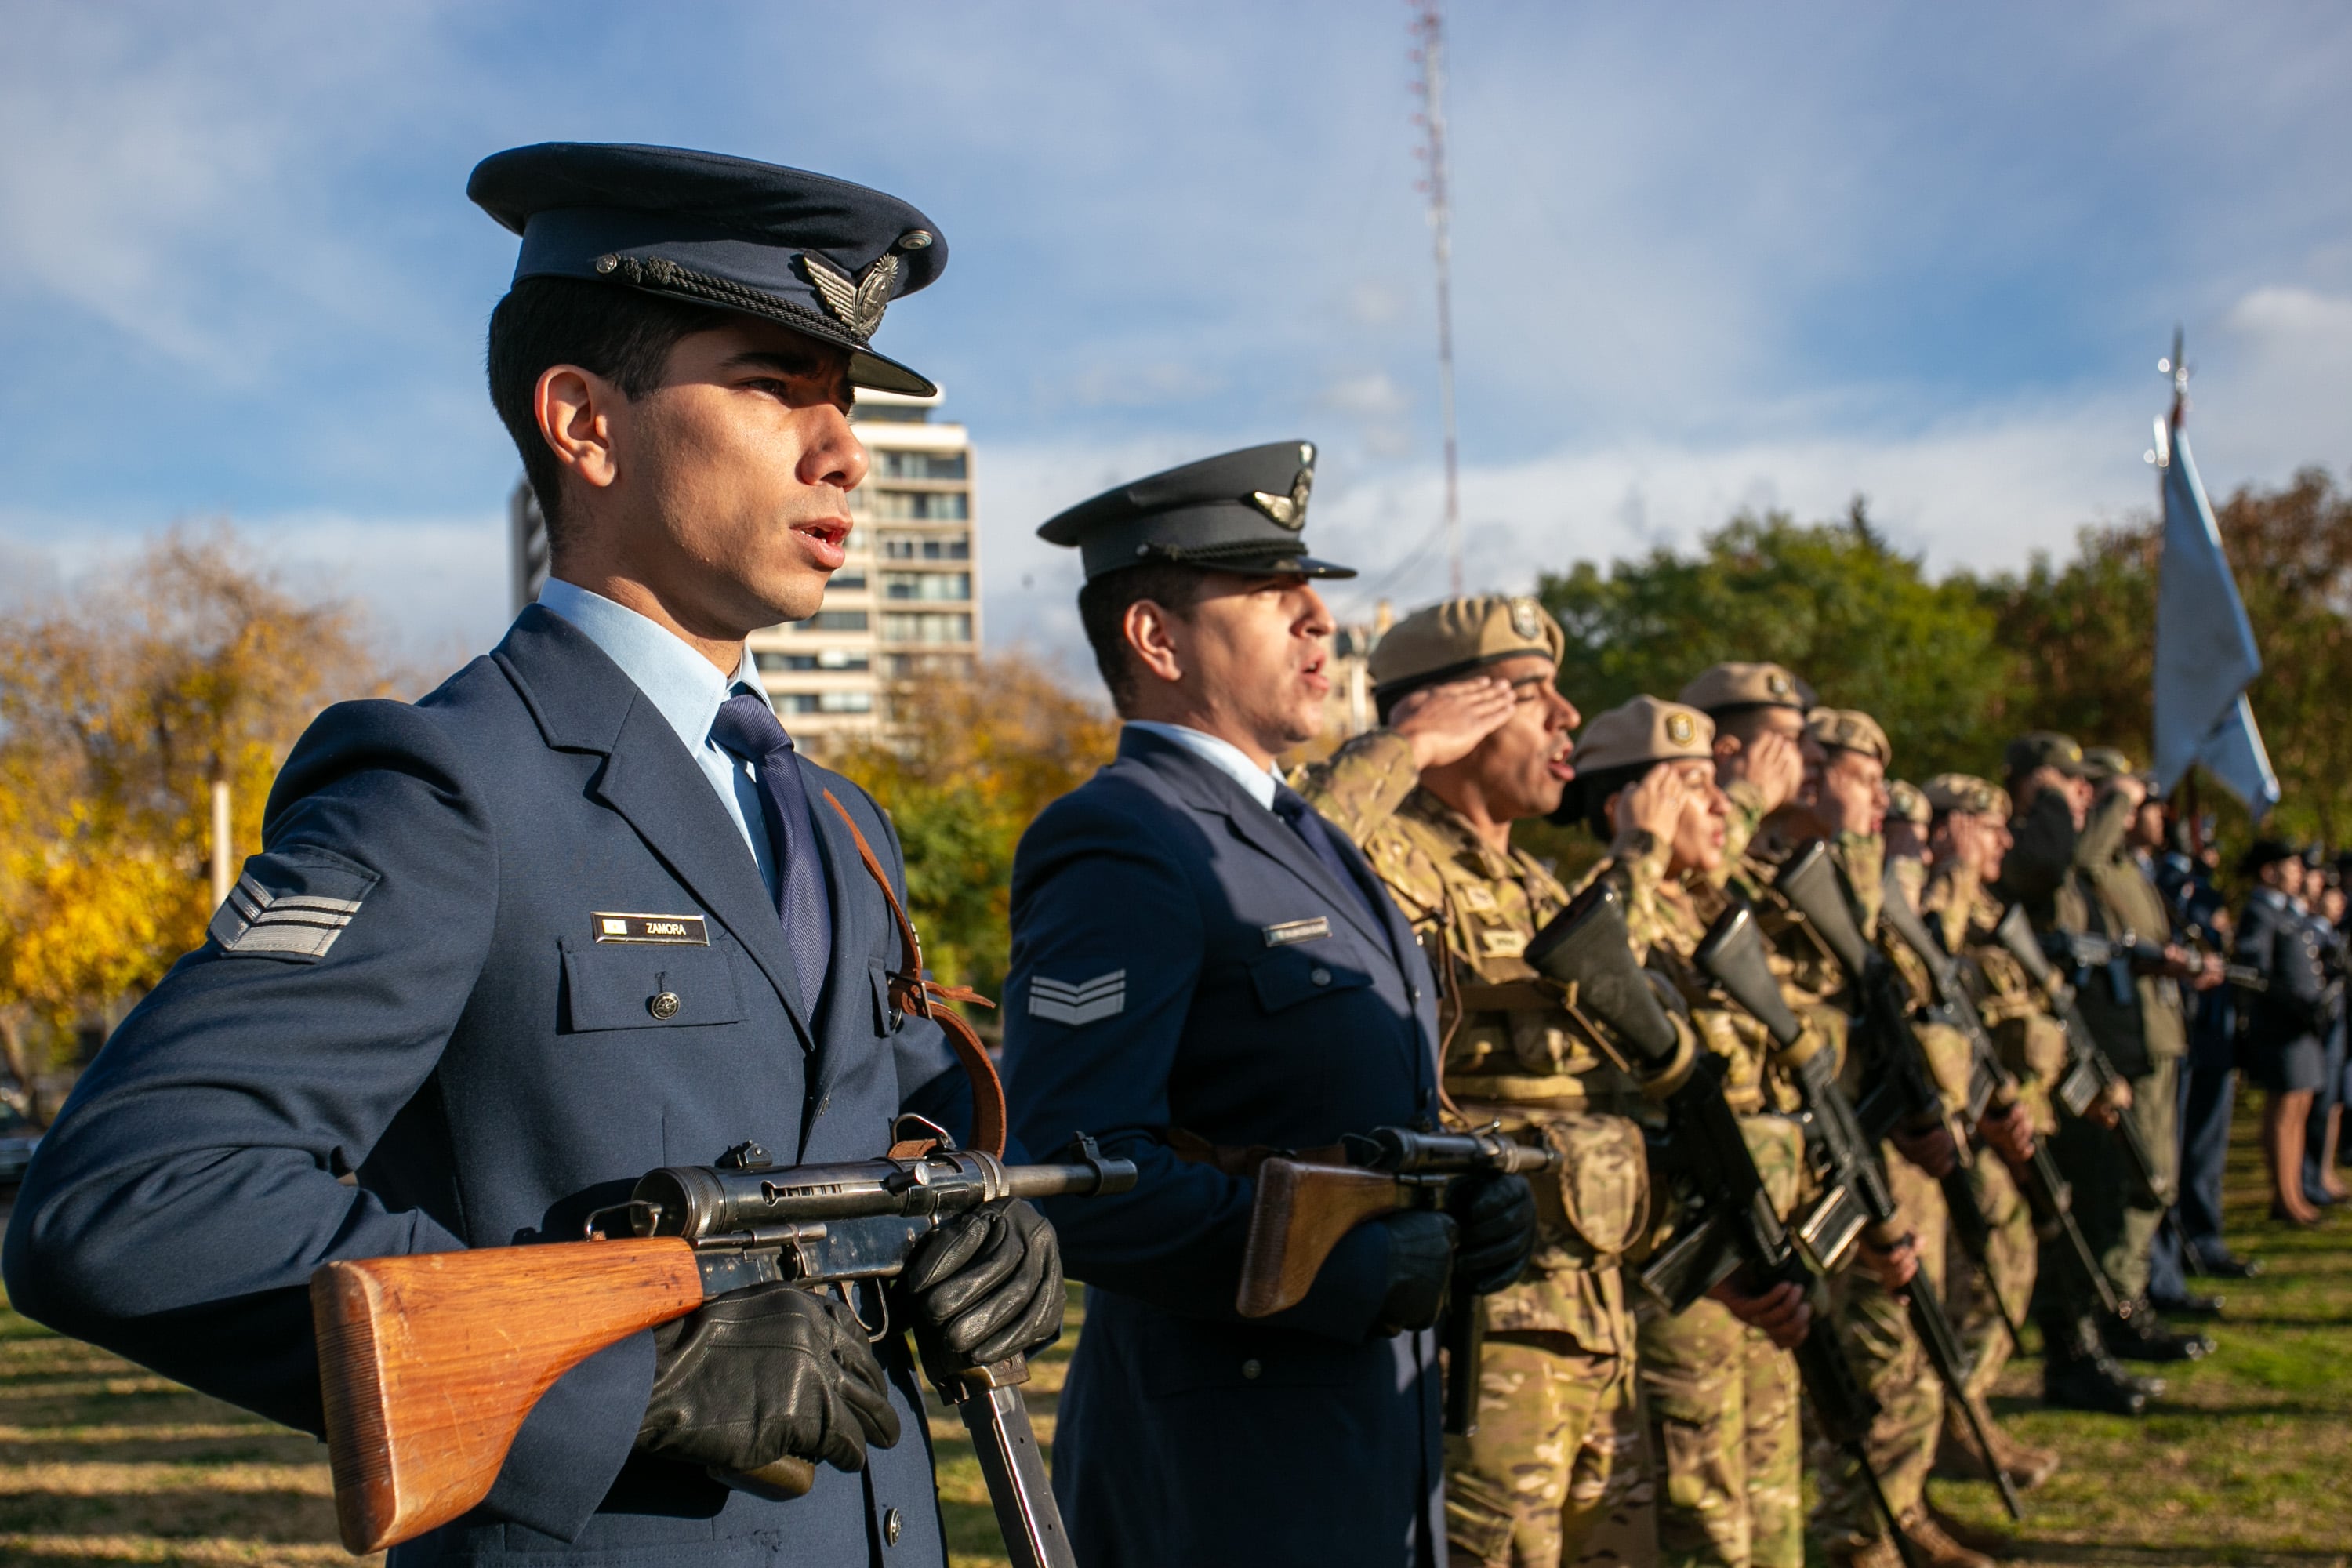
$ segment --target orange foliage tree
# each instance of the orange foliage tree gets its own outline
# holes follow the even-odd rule
[[[209,913],[210,779],[217,764],[230,779],[235,859],[258,848],[262,805],[286,751],[320,706],[342,697],[382,691],[385,685],[347,606],[305,601],[253,564],[255,552],[226,527],[172,531],[90,588],[40,614],[0,626],[0,1044],[8,1075],[0,1097],[37,1119],[34,1080],[52,1066],[79,1019],[110,1013],[200,942]]]
[[[1051,669],[1016,652],[985,658],[970,675],[942,674],[900,682],[890,695],[893,733],[882,741],[853,743],[826,760],[869,790],[891,815],[905,851],[911,917],[922,936],[926,963],[941,981],[975,986],[992,998],[1000,993],[1009,958],[1008,911],[1012,860],[1020,835],[1044,806],[1085,781],[1115,753],[1118,722],[1107,710],[1070,691]]]

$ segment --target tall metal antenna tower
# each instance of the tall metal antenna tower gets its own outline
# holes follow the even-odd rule
[[[1450,295],[1451,249],[1446,120],[1444,110],[1444,44],[1442,0],[1406,0],[1414,12],[1408,29],[1418,41],[1410,57],[1420,71],[1412,87],[1423,104],[1412,120],[1424,131],[1424,144],[1414,151],[1425,164],[1425,177],[1416,187],[1428,195],[1435,271],[1444,484],[1444,523],[1450,562],[1451,593],[1457,597],[1465,591],[1459,496],[1454,376]]]

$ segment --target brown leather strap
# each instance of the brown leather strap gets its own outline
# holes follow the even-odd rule
[[[919,940],[875,853],[853,817],[829,788],[823,795],[848,828],[862,862],[882,893],[899,931],[901,966],[887,974],[890,1005],[903,1014],[932,1019],[940,1026],[971,1082],[973,1100],[972,1146],[1000,1158],[1004,1152],[1007,1118],[1005,1097],[1000,1079],[974,1029],[949,1002],[961,1002],[992,1008],[995,1005],[967,987],[948,987],[923,978]]]
[[[1245,1146],[1216,1144],[1187,1129],[1169,1128],[1163,1141],[1171,1152],[1185,1162],[1210,1165],[1230,1176],[1255,1178],[1259,1165],[1270,1158],[1282,1158],[1308,1164],[1347,1164],[1345,1151],[1339,1143],[1297,1150],[1260,1144]]]

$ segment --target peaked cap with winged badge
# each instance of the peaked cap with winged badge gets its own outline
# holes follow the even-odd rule
[[[1348,578],[1355,570],[1311,557],[1301,536],[1313,482],[1316,447],[1297,440],[1272,443],[1208,458],[1115,487],[1050,519],[1037,531],[1047,542],[1079,548],[1087,579],[1155,560],[1235,573],[1284,573],[1310,577]]]
[[[523,240],[513,280],[551,277],[607,282],[769,319],[853,352],[848,374],[856,386],[929,397],[939,390],[928,378],[869,346],[889,302],[931,283],[946,266],[947,247],[936,225],[912,205],[882,193],[816,174],[706,152],[646,145],[550,142],[511,149],[482,160],[468,180],[467,196]]]

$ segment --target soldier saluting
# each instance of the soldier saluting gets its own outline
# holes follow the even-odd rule
[[[796,754],[743,648],[749,631],[814,613],[850,528],[846,499],[868,466],[847,416],[855,386],[928,393],[931,384],[869,346],[888,301],[937,278],[947,248],[928,217],[886,195],[796,170],[681,149],[551,143],[499,153],[475,170],[468,195],[522,240],[514,282],[489,323],[489,388],[550,523],[552,580],[499,644],[415,705],[373,700],[329,709],[298,744],[271,793],[263,841],[207,934],[131,1016],[84,1075],[27,1177],[7,1239],[6,1281],[20,1310],[314,1434],[323,1422],[306,1281],[322,1261],[567,1239],[653,1166],[710,1163],[754,1143],[782,1164],[877,1156],[902,1109],[956,1121],[962,1082],[934,1025],[889,1009],[882,977],[900,958],[892,911],[860,862],[861,837],[902,894],[901,856],[887,818],[861,789]],[[870,1338],[849,1304],[773,1283],[726,1295],[672,1326],[625,1339],[562,1376],[525,1422],[483,1506],[394,1551],[394,1563],[945,1563],[927,1443],[898,1443],[923,1408],[902,1334]],[[1008,1220],[969,1215],[931,1233],[888,1307],[933,1353],[988,1340],[993,1354],[1038,1347],[1059,1331],[1061,1288],[1050,1230],[1017,1207]],[[805,1496],[777,1501],[712,1479],[789,1458],[828,1461]]]
[[[1235,1298],[1258,1162],[1271,1151],[1328,1151],[1346,1133],[1434,1122],[1439,1111],[1435,986],[1412,931],[1354,846],[1279,779],[1273,759],[1320,729],[1330,621],[1314,583],[1352,573],[1309,556],[1300,535],[1313,477],[1313,447],[1287,441],[1226,454],[1118,487],[1047,521],[1041,536],[1082,551],[1081,620],[1125,726],[1116,763],[1040,815],[1015,857],[1005,1036],[1015,1130],[1031,1146],[1056,1146],[1083,1127],[1141,1171],[1132,1193],[1055,1210],[1089,1312],[1061,1407],[1055,1483],[1078,1560],[1097,1564],[1427,1564],[1444,1562],[1439,1388],[1433,1333],[1451,1272],[1485,1292],[1517,1277],[1532,1244],[1534,1205],[1524,1179],[1505,1175],[1457,1183],[1451,1212],[1397,1212],[1356,1228],[1339,1243],[1297,1305],[1259,1321],[1239,1317]]]

